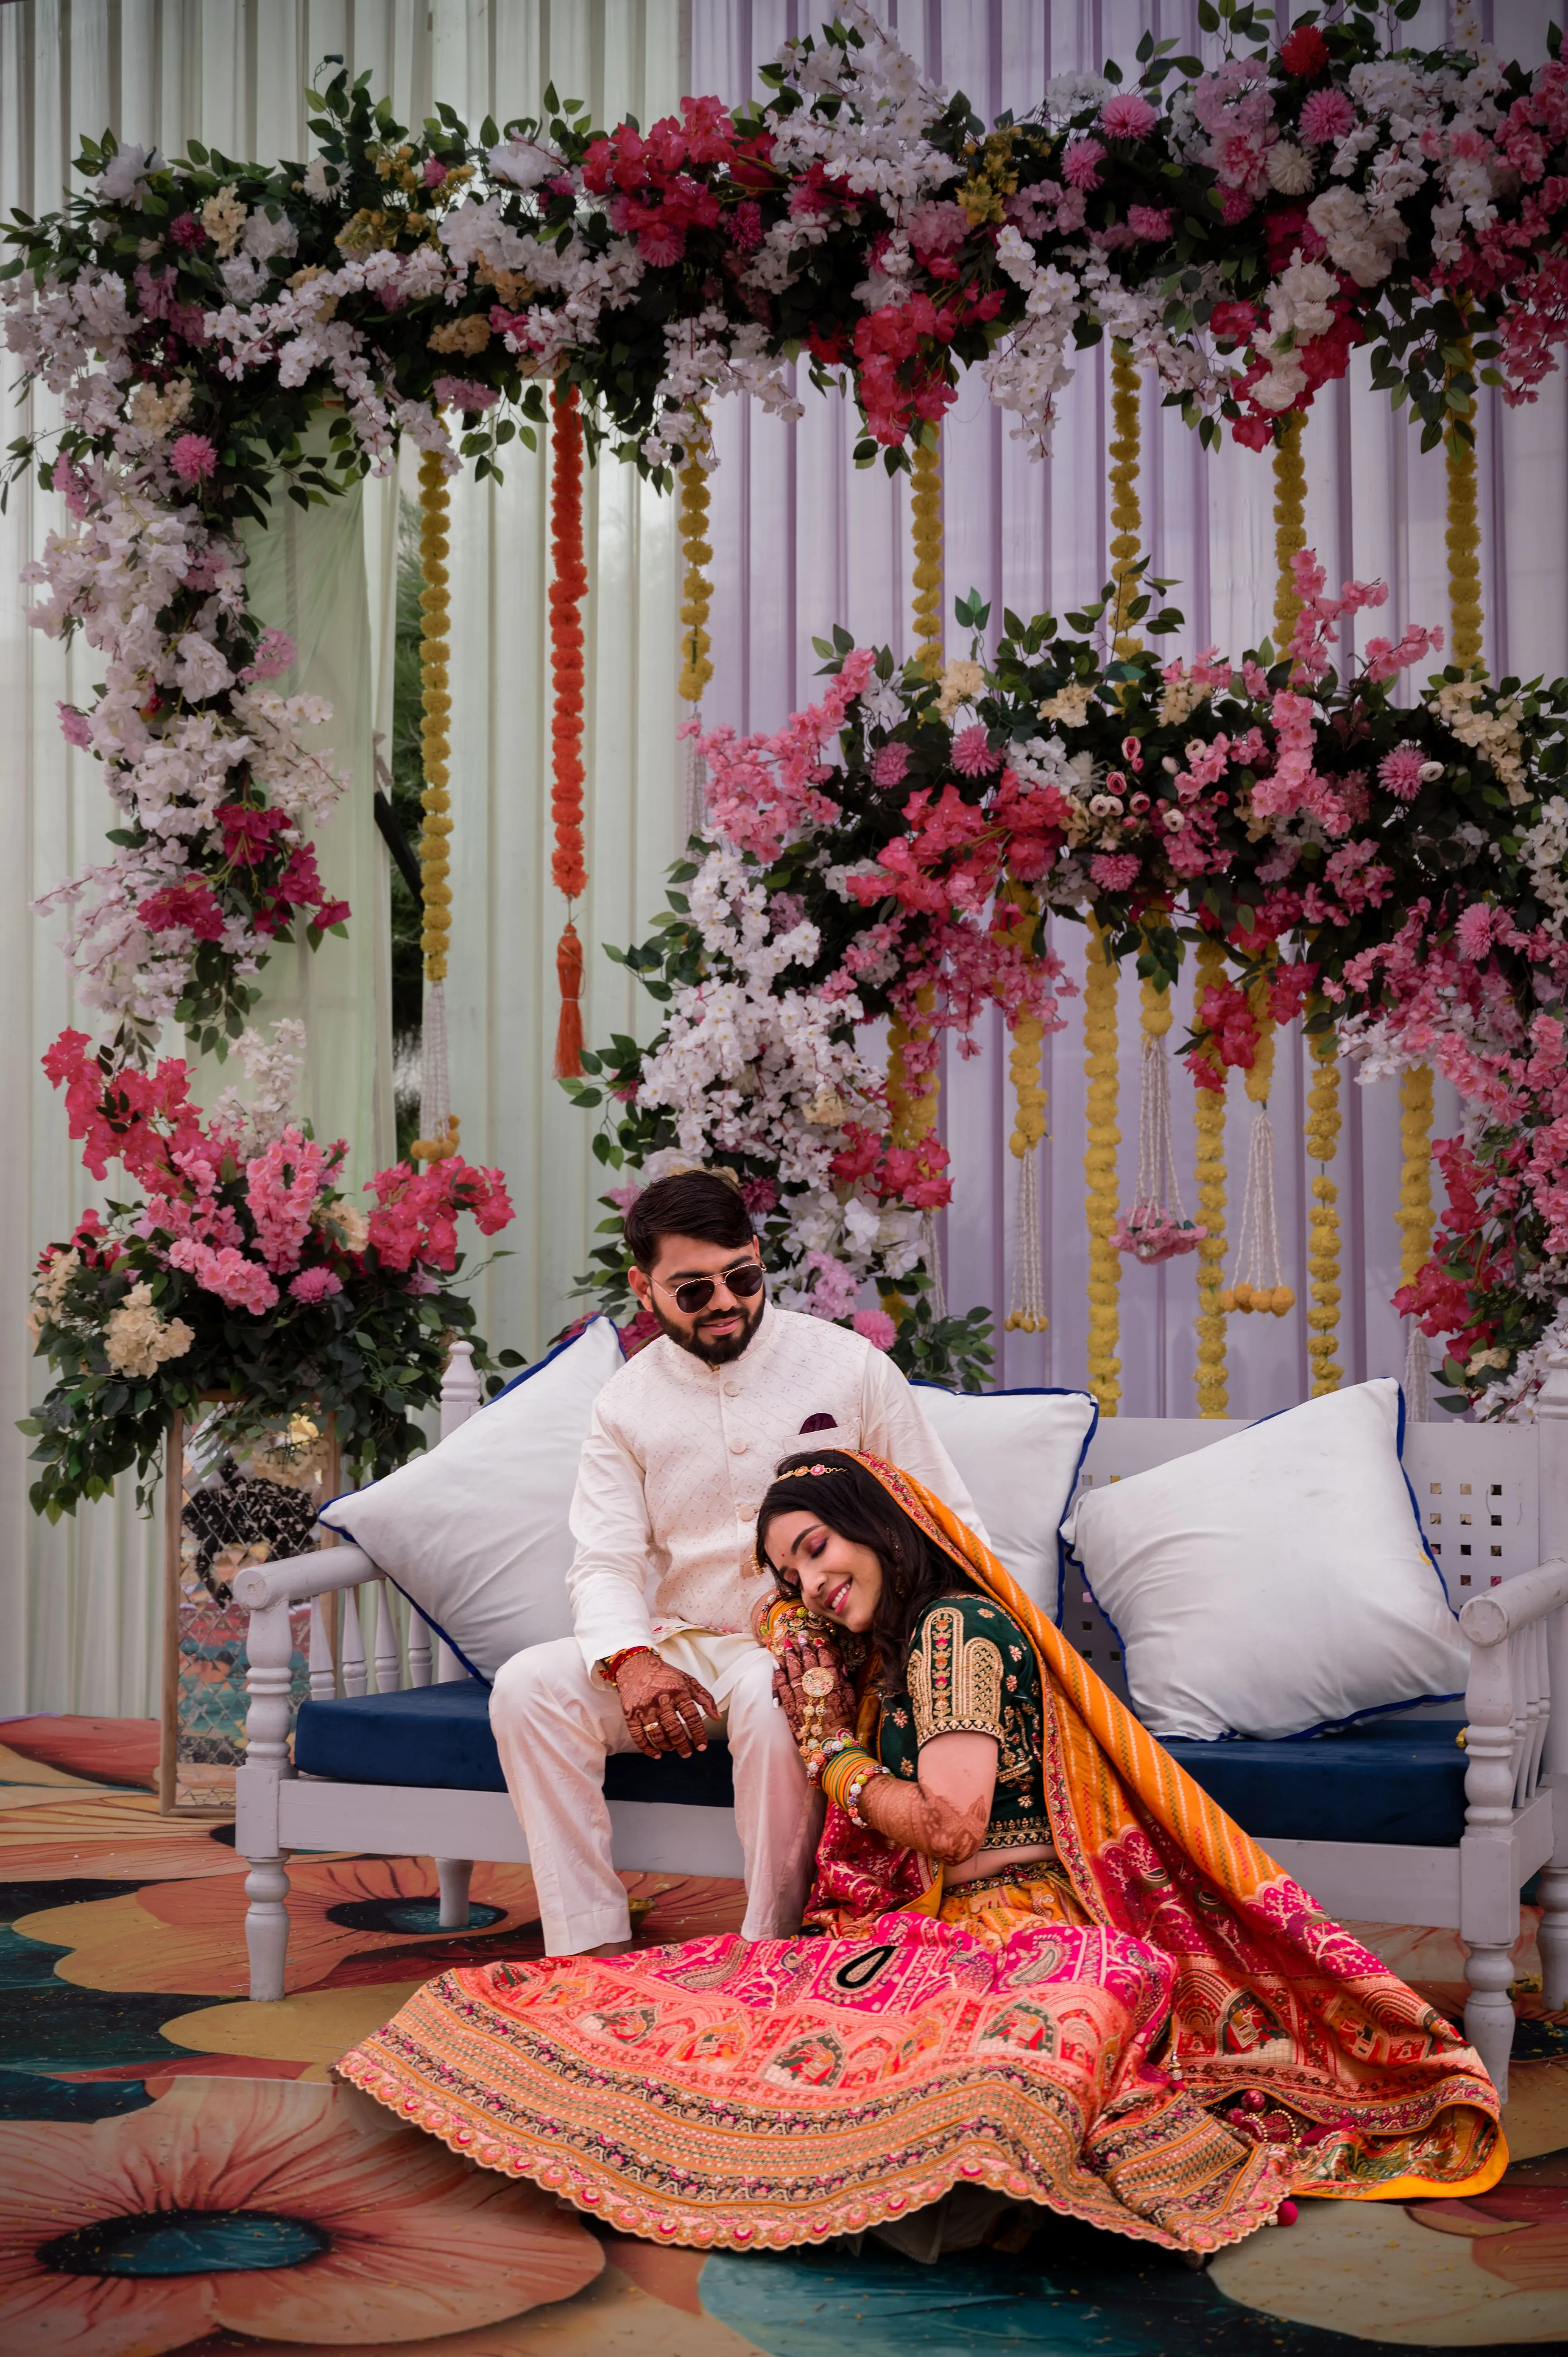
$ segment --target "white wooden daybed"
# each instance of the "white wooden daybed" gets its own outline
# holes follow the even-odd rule
[[[1521,1887],[1542,1869],[1541,1945],[1547,2007],[1568,2005],[1568,1714],[1552,1718],[1552,1684],[1568,1695],[1568,1357],[1551,1370],[1534,1426],[1411,1425],[1403,1456],[1423,1524],[1471,1651],[1463,1716],[1432,1706],[1404,1720],[1396,1749],[1371,1739],[1331,1756],[1315,1743],[1254,1748],[1271,1755],[1252,1784],[1278,1814],[1272,1824],[1217,1789],[1217,1794],[1332,1916],[1455,1929],[1469,1947],[1466,2031],[1503,2094],[1514,2024],[1510,1992]],[[249,1860],[247,1934],[254,1999],[284,1995],[290,1852],[333,1849],[436,1859],[443,1927],[466,1925],[472,1860],[527,1862],[527,1847],[506,1792],[413,1781],[433,1736],[456,1730],[457,1759],[484,1740],[483,1692],[403,1606],[361,1549],[346,1544],[242,1571],[234,1593],[250,1612],[248,1752],[238,1778],[237,1848]],[[613,1761],[607,1781],[617,1865],[627,1869],[739,1876],[742,1854],[721,1788],[728,1763],[711,1755],[702,1763]],[[290,1606],[311,1599],[311,1696],[363,1703],[350,1727],[381,1726],[352,1775],[296,1773],[290,1753]],[[1101,1424],[1081,1471],[1086,1485],[1115,1480],[1213,1443],[1235,1424],[1125,1418]],[[1427,1795],[1412,1821],[1438,1826],[1444,1838],[1403,1841],[1335,1838],[1398,1760],[1410,1790]],[[1119,1694],[1126,1691],[1115,1636],[1069,1570],[1063,1631]],[[443,1438],[480,1405],[467,1346],[458,1346],[443,1392]],[[1316,1795],[1303,1813],[1288,1806],[1292,1776],[1314,1774]],[[1250,1747],[1205,1747],[1236,1775]],[[1314,1824],[1317,1838],[1285,1830],[1294,1818]],[[1462,1771],[1450,1747],[1466,1728]],[[499,1786],[492,1749],[483,1781]]]

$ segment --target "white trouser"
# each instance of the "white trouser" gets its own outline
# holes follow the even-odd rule
[[[612,1867],[610,1821],[602,1789],[606,1756],[636,1749],[617,1692],[586,1666],[577,1641],[567,1638],[529,1648],[503,1663],[491,1690],[490,1719],[509,1791],[523,1827],[539,1900],[547,1953],[570,1954],[630,1937],[628,1897]],[[745,1859],[747,1905],[742,1935],[754,1940],[784,1935],[799,1929],[822,1819],[822,1802],[808,1784],[787,1717],[773,1700],[771,1655],[749,1636],[685,1631],[658,1642],[661,1660],[696,1679],[714,1695],[731,1749],[737,1830]]]

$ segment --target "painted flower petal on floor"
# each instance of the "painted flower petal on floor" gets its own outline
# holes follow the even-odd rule
[[[218,2330],[338,2348],[404,2343],[471,2330],[579,2291],[604,2266],[598,2243],[545,2195],[475,2170],[345,2089],[281,2082],[185,2083],[143,2111],[88,2126],[0,2126],[0,2304],[9,2357],[156,2357]]]
[[[437,1944],[429,1974],[458,1961],[485,1959],[501,1940],[519,1940],[538,1914],[531,1872],[524,1867],[482,1864],[474,1870],[468,1932],[441,1933],[435,1867],[427,1858],[296,1859],[290,1867],[289,1932],[286,1986],[291,1991],[317,1986],[345,1958],[388,1950],[392,1976],[409,1976],[396,1952]],[[18,1933],[70,1950],[57,1966],[59,1978],[80,1986],[123,1991],[165,1990],[231,1996],[243,1993],[250,1979],[243,1926],[247,1904],[242,1881],[226,1878],[158,1883],[118,1898],[36,1913],[17,1920]]]
[[[57,1804],[0,1814],[0,1881],[59,1880],[86,1878],[131,1881],[245,1874],[247,1862],[236,1854],[228,1829],[205,1823],[186,1824],[159,1814],[156,1799],[136,1793],[106,1793],[61,1798]]]
[[[1420,2226],[1469,2239],[1475,2264],[1518,2292],[1557,2295],[1564,2298],[1561,2335],[1568,2340],[1568,2153],[1560,2153],[1510,2169],[1490,2193],[1466,2201],[1426,2202],[1408,2205],[1407,2214]]]
[[[636,1936],[641,1941],[663,1944],[740,1931],[746,1905],[745,1884],[737,1878],[627,1871],[618,1876],[628,1892]]]
[[[156,1781],[160,1741],[159,1722],[154,1718],[102,1718],[80,1715],[39,1716],[0,1722],[0,1744],[32,1760],[70,1773],[89,1782],[155,1789]]]

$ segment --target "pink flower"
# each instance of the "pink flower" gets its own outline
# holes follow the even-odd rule
[[[951,764],[961,774],[970,777],[987,776],[1000,767],[1003,755],[990,747],[986,729],[983,724],[975,723],[961,731],[952,743]]]
[[[1138,880],[1141,864],[1137,856],[1132,853],[1115,854],[1100,853],[1094,856],[1090,862],[1090,874],[1094,881],[1106,890],[1120,891],[1130,889]]]
[[[269,1268],[281,1274],[297,1268],[324,1174],[335,1158],[330,1150],[306,1137],[292,1125],[264,1153],[247,1161],[247,1200],[255,1224],[258,1247]]]
[[[1492,945],[1495,920],[1500,920],[1501,913],[1481,902],[1466,909],[1459,917],[1455,929],[1456,944],[1462,956],[1470,962],[1478,963],[1488,955]]]
[[[901,742],[895,742],[883,747],[875,753],[870,763],[870,773],[874,782],[880,787],[892,788],[899,784],[907,774],[909,763],[909,748]]]
[[[204,435],[188,433],[178,437],[172,446],[170,459],[175,473],[185,482],[195,485],[208,479],[215,470],[218,460],[218,453],[211,440]]]
[[[764,231],[760,206],[754,200],[746,199],[735,206],[729,217],[728,232],[732,242],[740,252],[750,252],[761,243]]]
[[[848,1268],[819,1251],[806,1254],[805,1268],[815,1273],[817,1282],[806,1297],[805,1306],[811,1314],[825,1319],[835,1320],[848,1314],[854,1304],[858,1288],[858,1281]]]
[[[1418,747],[1406,744],[1387,754],[1379,764],[1378,775],[1384,787],[1402,802],[1412,801],[1420,790],[1423,756]]]
[[[296,659],[296,644],[285,631],[268,628],[262,635],[252,663],[242,669],[239,678],[247,683],[262,682],[279,676],[292,666]]]
[[[495,389],[477,382],[450,376],[442,376],[435,380],[434,390],[438,404],[468,414],[482,412],[498,403],[499,395]]]
[[[779,1189],[775,1181],[767,1178],[757,1178],[742,1181],[741,1191],[742,1199],[747,1211],[755,1218],[764,1217],[775,1209],[779,1200]]]
[[[181,1238],[171,1246],[167,1256],[170,1265],[188,1271],[202,1288],[214,1294],[230,1307],[242,1308],[259,1317],[276,1306],[278,1290],[268,1272],[231,1245],[218,1251],[191,1238]]]
[[[184,249],[194,249],[207,242],[207,232],[199,218],[193,213],[188,212],[175,218],[170,224],[168,234],[172,242]]]
[[[1102,107],[1099,119],[1101,127],[1110,138],[1132,140],[1144,137],[1158,124],[1158,111],[1136,92],[1116,95]]]
[[[61,701],[56,703],[62,733],[69,744],[84,748],[90,748],[92,742],[90,719],[77,708]]]
[[[1175,212],[1169,208],[1134,204],[1129,207],[1127,221],[1137,239],[1161,242],[1169,237]]]
[[[1339,140],[1355,126],[1355,109],[1349,98],[1339,90],[1326,89],[1312,91],[1304,102],[1298,126],[1300,139],[1310,145],[1324,145]]]
[[[1071,188],[1085,191],[1092,190],[1100,185],[1099,167],[1105,159],[1106,151],[1099,142],[1088,135],[1079,135],[1069,141],[1062,157],[1061,167],[1064,178]]]
[[[896,1338],[897,1329],[892,1317],[882,1308],[861,1308],[854,1312],[852,1322],[854,1329],[881,1351],[889,1351]]]
[[[341,1281],[336,1274],[324,1266],[315,1266],[302,1271],[292,1279],[287,1289],[293,1297],[304,1304],[315,1304],[342,1290]]]
[[[619,1187],[607,1189],[607,1199],[625,1218],[643,1190],[641,1183],[635,1179],[629,1179]]]
[[[431,156],[426,159],[423,171],[424,185],[429,188],[436,188],[443,185],[447,176],[447,169],[437,158]]]

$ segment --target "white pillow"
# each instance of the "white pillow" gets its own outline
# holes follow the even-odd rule
[[[1132,1707],[1156,1738],[1277,1738],[1309,1733],[1369,1713],[1463,1693],[1469,1660],[1439,1574],[1423,1544],[1402,1458],[1404,1409],[1400,1386],[1388,1377],[1317,1398],[1154,1469],[1081,1494],[1062,1534],[1098,1605],[1121,1639]]]
[[[1018,1390],[973,1394],[953,1393],[934,1385],[916,1383],[920,1405],[970,1491],[996,1555],[1036,1608],[1053,1620],[1058,1619],[1058,1531],[1098,1419],[1098,1403],[1090,1393],[1063,1390]]]
[[[574,1633],[565,1580],[575,1550],[567,1517],[594,1399],[624,1361],[618,1334],[611,1319],[602,1315],[522,1374],[443,1442],[369,1487],[334,1501],[320,1519],[363,1548],[476,1676],[491,1680],[505,1661],[525,1647]]]

